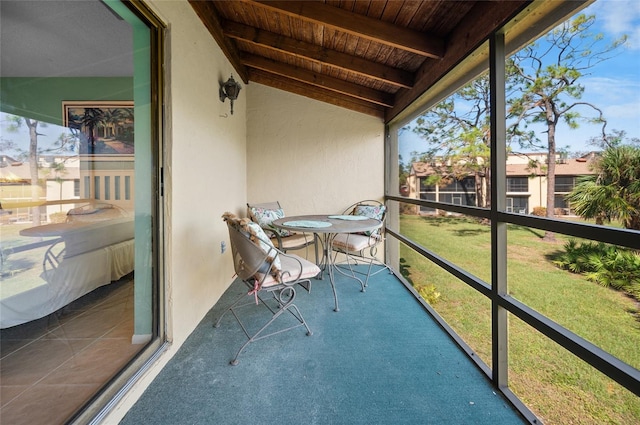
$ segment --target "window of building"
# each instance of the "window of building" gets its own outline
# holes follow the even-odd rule
[[[420,191],[423,192],[435,192],[436,188],[433,184],[428,184],[428,179],[426,178],[420,178]]]
[[[119,200],[121,199],[120,190],[121,190],[120,187],[121,176],[115,176],[114,179],[114,198],[115,200]]]
[[[94,198],[97,200],[101,199],[101,193],[100,176],[94,176]]]
[[[111,176],[105,176],[104,179],[104,200],[110,200],[111,198]]]
[[[555,192],[571,192],[575,186],[575,176],[555,176]]]
[[[124,186],[125,194],[125,200],[131,200],[131,177],[129,176],[125,176],[125,188]]]
[[[529,179],[526,177],[507,177],[507,192],[528,192],[528,183]]]
[[[90,198],[91,194],[90,176],[84,176],[83,181],[84,179],[84,198],[86,199]]]
[[[526,214],[528,211],[528,197],[523,196],[515,197],[511,196],[506,199],[507,203],[506,212],[513,212],[522,214]]]
[[[440,192],[474,192],[474,187],[475,181],[474,177],[466,177],[462,179],[453,179],[445,185],[440,188]]]

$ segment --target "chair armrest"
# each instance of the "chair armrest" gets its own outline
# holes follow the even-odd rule
[[[270,286],[281,285],[291,286],[316,276],[321,270],[317,265],[295,254],[286,254],[276,249],[278,257],[281,263],[281,276],[282,282],[277,282],[275,278],[269,274],[258,273],[256,277],[260,283],[261,287],[266,288]]]
[[[282,251],[283,246],[281,236],[278,232],[273,229],[267,227],[263,227],[261,226],[264,231],[270,239],[276,239],[277,241],[277,248]]]

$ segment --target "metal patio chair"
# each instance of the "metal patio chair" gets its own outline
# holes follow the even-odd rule
[[[356,203],[348,207],[343,213],[343,215],[359,215],[380,220],[383,223],[381,227],[371,232],[361,233],[337,234],[332,241],[331,247],[334,253],[334,262],[340,269],[348,271],[353,277],[357,274],[364,275],[365,279],[361,281],[363,293],[370,277],[386,269],[391,271],[385,263],[378,260],[376,256],[378,247],[384,240],[384,230],[386,215],[386,209],[385,205],[378,201],[372,200],[364,200]],[[365,273],[353,267],[363,262],[368,266]],[[339,263],[335,261],[338,254],[344,254],[345,260]],[[371,273],[374,265],[382,266],[382,268]]]
[[[311,283],[310,278],[315,277],[320,271],[318,266],[297,255],[288,255],[275,248],[258,225],[247,219],[238,219],[230,213],[223,216],[228,226],[235,273],[249,289],[248,293],[241,296],[222,314],[215,324],[217,328],[227,312],[231,312],[247,337],[247,341],[242,345],[230,363],[234,365],[238,365],[238,357],[249,344],[272,335],[304,326],[308,335],[313,334],[294,302],[298,285],[309,292]],[[269,320],[256,331],[250,331],[240,318],[239,310],[262,304],[271,314]],[[283,313],[289,313],[296,319],[293,325],[283,328],[268,329]],[[262,298],[263,294],[271,297]]]
[[[318,248],[315,234],[311,233],[295,233],[282,229],[277,228],[271,224],[273,220],[280,218],[285,218],[285,213],[278,200],[273,202],[261,203],[255,204],[247,203],[247,210],[249,218],[253,221],[259,224],[271,239],[276,247],[283,252],[285,252],[307,248],[314,245],[316,263],[318,263]]]

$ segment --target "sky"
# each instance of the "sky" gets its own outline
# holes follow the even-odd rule
[[[622,47],[620,55],[600,64],[592,75],[584,78],[584,84],[587,89],[585,93],[585,99],[591,99],[597,105],[601,105],[608,123],[607,128],[612,129],[625,130],[628,136],[640,138],[640,1],[634,0],[600,0],[585,10],[586,14],[595,14],[597,30],[608,36],[619,37],[626,33],[628,37],[628,42],[626,46]]]
[[[585,88],[582,100],[592,103],[602,109],[607,123],[607,132],[614,130],[624,130],[628,138],[640,138],[640,0],[600,0],[579,12],[596,16],[595,25],[591,28],[591,32],[601,32],[606,38],[614,39],[626,34],[628,38],[626,45],[618,49],[618,55],[601,63],[591,70],[590,75],[581,77],[579,81]],[[578,129],[572,130],[561,123],[557,129],[556,141],[558,148],[566,148],[571,152],[584,152],[598,149],[586,143],[590,138],[599,134],[600,127],[581,124]],[[400,135],[401,154],[404,161],[410,160],[412,151],[425,152],[424,144],[419,137],[408,130]]]

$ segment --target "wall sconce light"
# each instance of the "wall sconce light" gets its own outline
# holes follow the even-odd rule
[[[221,84],[219,94],[221,102],[224,102],[226,98],[230,98],[231,110],[231,115],[233,115],[233,102],[236,100],[241,89],[242,88],[240,84],[234,80],[232,74],[229,79],[224,83]]]

